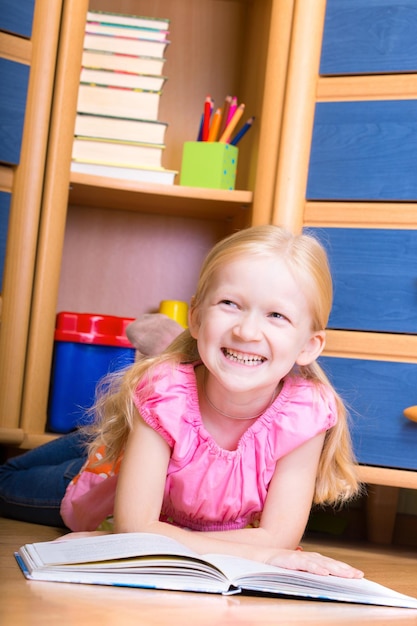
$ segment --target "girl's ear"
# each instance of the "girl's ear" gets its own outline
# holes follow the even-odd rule
[[[318,331],[313,334],[307,342],[302,350],[298,356],[296,363],[301,366],[305,366],[310,364],[318,358],[322,352],[325,346],[325,340],[326,338],[325,331]]]
[[[194,339],[197,339],[200,325],[200,321],[199,310],[195,303],[195,298],[193,295],[190,302],[190,306],[188,316],[188,328],[191,335]]]

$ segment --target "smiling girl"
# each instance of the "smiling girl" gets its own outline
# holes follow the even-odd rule
[[[310,235],[294,235],[276,226],[260,226],[239,231],[216,245],[205,259],[190,309],[189,326],[162,355],[138,362],[121,375],[115,375],[96,404],[95,436],[86,465],[68,487],[60,511],[68,527],[80,531],[95,530],[106,517],[114,515],[114,529],[118,532],[151,532],[170,536],[200,553],[224,553],[315,573],[360,577],[362,572],[325,556],[296,549],[303,535],[312,504],[338,504],[351,498],[359,490],[344,406],[316,361],[325,344],[325,330],[332,303],[332,281],[323,247]]]

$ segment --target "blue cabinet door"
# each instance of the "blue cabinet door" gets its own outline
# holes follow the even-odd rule
[[[25,114],[25,112],[30,67],[24,64],[0,58],[0,83],[1,87],[0,96],[0,162],[11,164],[19,164]]]
[[[16,35],[28,38],[31,38],[35,0],[0,0],[0,30],[2,30]]]
[[[384,200],[417,201],[417,100],[392,100],[383,101],[320,102],[316,104],[306,197],[310,200]]]
[[[341,330],[378,331],[380,332],[417,334],[417,230],[324,228],[322,229],[310,229],[324,245],[328,253],[334,284],[334,302],[328,326],[332,329]]]
[[[0,191],[0,294],[2,291],[2,286],[4,267],[6,249],[8,228],[11,194],[9,193]]]
[[[417,469],[417,424],[404,417],[403,410],[407,407],[417,404],[417,364],[343,358],[321,357],[319,361],[340,394],[347,404],[350,414],[352,435],[355,453],[359,462],[362,464],[404,469]]]
[[[320,73],[334,75],[409,72],[417,72],[417,3],[413,0],[327,0],[326,14],[323,39]]]

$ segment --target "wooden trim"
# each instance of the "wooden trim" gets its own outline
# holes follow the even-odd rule
[[[59,438],[60,435],[53,434],[49,433],[37,434],[29,434],[25,433],[22,441],[19,446],[21,448],[26,450],[35,448],[39,446]]]
[[[334,330],[327,330],[326,335],[326,345],[323,355],[336,357],[347,358],[382,360],[387,361],[417,363],[417,335],[409,335],[365,332]]]
[[[0,444],[7,446],[16,446],[24,450],[32,449],[61,437],[57,434],[47,433],[36,435],[27,435],[22,428],[4,428],[0,427]]]
[[[50,113],[58,37],[61,13],[61,3],[57,0],[52,3],[48,0],[37,0],[34,15],[32,45],[32,62],[29,80],[20,162],[14,170],[13,185],[6,254],[6,261],[3,280],[3,300],[2,323],[0,331],[0,378],[2,385],[0,396],[0,422],[2,426],[13,428],[19,425],[32,292],[35,258],[38,240],[38,231]]]
[[[11,193],[13,185],[14,171],[12,167],[0,165],[0,191],[5,191],[3,192]]]
[[[359,479],[364,483],[370,484],[404,488],[417,489],[417,471],[411,471],[388,468],[365,466],[358,466],[358,471]]]
[[[304,216],[304,226],[319,227],[351,227],[397,229],[417,229],[417,203],[379,202],[316,202],[306,202]]]
[[[32,54],[32,41],[3,32],[0,32],[0,56],[9,60],[29,65],[31,64]]]
[[[279,153],[276,188],[272,217],[273,223],[282,225],[296,232],[302,231],[311,141],[313,128],[316,94],[326,2],[325,0],[296,0],[289,61],[288,78],[283,116],[282,133]]]
[[[63,0],[63,14],[62,18],[48,148],[37,255],[30,329],[25,374],[25,386],[23,392],[21,425],[27,434],[40,434],[45,430],[57,300],[67,209],[71,158],[82,51],[88,0]]]
[[[279,139],[281,130],[288,63],[294,5],[294,0],[274,0],[272,7],[264,94],[262,112],[260,122],[259,151],[254,191],[253,214],[252,225],[270,223],[275,185],[275,176],[278,160]]]
[[[370,100],[397,99],[412,99],[417,98],[417,74],[394,74],[390,75],[379,75],[328,77],[320,77],[317,84],[317,101],[325,101]]]
[[[23,442],[24,438],[24,433],[22,429],[18,428],[6,428],[0,427],[0,443],[7,445],[19,445]]]

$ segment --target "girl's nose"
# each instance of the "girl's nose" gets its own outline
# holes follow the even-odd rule
[[[257,315],[254,313],[247,312],[249,313],[242,313],[237,324],[235,326],[234,331],[237,336],[246,341],[252,341],[260,339],[261,335],[261,326],[260,321]]]

